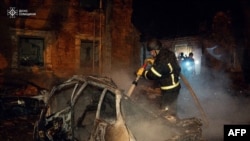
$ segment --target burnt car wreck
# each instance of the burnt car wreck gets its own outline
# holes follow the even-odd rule
[[[174,123],[169,122],[165,118],[144,109],[137,103],[123,93],[110,78],[93,76],[82,76],[76,75],[63,83],[54,87],[51,91],[39,118],[36,123],[34,128],[33,137],[35,141],[154,141],[197,141],[202,140],[202,131],[201,127],[202,125],[199,119],[194,118],[184,119]]]

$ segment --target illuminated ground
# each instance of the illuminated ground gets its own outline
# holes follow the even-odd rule
[[[223,128],[225,124],[250,124],[250,116],[247,109],[250,109],[250,89],[245,88],[245,85],[240,82],[233,82],[226,77],[222,75],[218,75],[217,78],[210,78],[198,76],[194,79],[190,79],[189,82],[202,107],[201,107],[205,114],[208,121],[208,126],[203,125],[203,136],[205,141],[219,141],[223,140],[224,133]],[[202,114],[198,106],[195,102],[195,100],[183,82],[181,80],[182,88],[179,95],[178,104],[178,115],[181,119],[185,118],[194,117],[203,118]],[[146,83],[141,80],[137,90],[141,88],[147,91],[136,92],[134,98],[140,101],[147,100],[154,101],[157,107],[157,99],[159,99],[159,95],[160,91],[148,87]],[[148,103],[144,105],[149,105]]]

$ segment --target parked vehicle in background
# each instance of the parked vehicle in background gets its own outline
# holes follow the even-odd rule
[[[199,119],[192,118],[181,120],[175,123],[171,123],[163,117],[145,109],[124,94],[110,78],[105,77],[76,75],[63,83],[56,86],[50,92],[48,100],[41,114],[34,127],[34,132],[33,137],[35,141],[116,141],[171,141],[199,141],[202,137],[201,123]]]
[[[0,92],[0,140],[13,141],[31,141],[32,139],[34,124],[41,112],[45,104],[44,99],[45,94],[46,96],[46,90],[42,90],[35,85],[26,81],[16,80],[13,79],[6,82],[1,83]]]
[[[37,118],[39,118],[39,114],[44,104],[43,101],[34,98],[26,97],[1,97],[0,100],[0,140],[13,141],[32,141],[32,137],[34,124]]]

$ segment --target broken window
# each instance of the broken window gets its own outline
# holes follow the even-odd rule
[[[19,40],[19,53],[18,61],[20,66],[32,66],[36,65],[39,66],[43,66],[44,64],[44,58],[43,54],[44,50],[44,40],[43,38],[29,37],[20,37]]]
[[[94,72],[98,70],[97,67],[98,69],[99,61],[99,50],[98,48],[99,44],[98,42],[94,42],[90,40],[83,40],[81,41],[80,56],[80,67],[84,70],[86,71],[84,72]]]
[[[116,120],[116,104],[115,104],[116,102],[115,95],[113,94],[109,91],[108,90],[104,97],[101,107],[100,114],[100,118],[108,122],[113,122],[111,121]]]
[[[50,113],[47,114],[51,114],[62,110],[67,108],[67,107],[71,106],[71,97],[72,93],[78,89],[79,89],[78,84],[75,82],[71,82],[73,83],[68,83],[57,88],[54,92],[54,93],[50,99],[49,103]]]

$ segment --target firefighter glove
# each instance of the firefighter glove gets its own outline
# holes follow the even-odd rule
[[[144,60],[144,64],[148,64],[153,65],[154,61],[154,59],[152,58],[148,58]]]
[[[143,73],[145,69],[142,67],[137,71],[136,75],[137,73],[137,76],[142,76]]]

